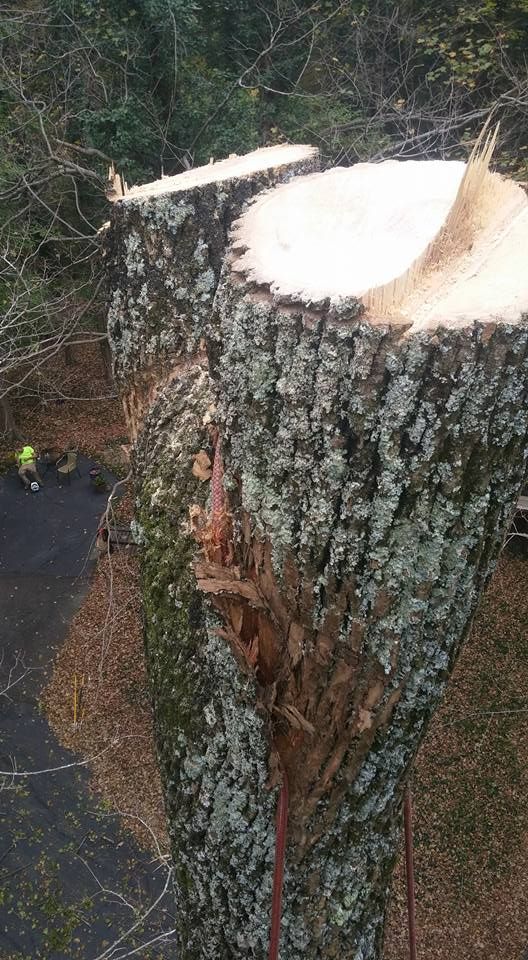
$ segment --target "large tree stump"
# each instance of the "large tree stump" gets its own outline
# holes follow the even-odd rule
[[[290,801],[281,955],[290,959],[336,957],[373,960],[381,955],[384,914],[400,828],[402,794],[409,767],[445,685],[502,541],[525,472],[527,435],[528,283],[521,255],[528,235],[528,203],[520,190],[477,164],[389,163],[299,178],[257,199],[239,221],[216,301],[214,320],[195,322],[209,352],[209,366],[179,362],[159,393],[137,441],[138,514],[144,545],[146,635],[175,864],[180,953],[189,958],[264,956],[268,938],[276,795],[283,776],[289,781]],[[212,504],[206,503],[205,489],[212,471]],[[217,406],[211,409],[211,374]]]

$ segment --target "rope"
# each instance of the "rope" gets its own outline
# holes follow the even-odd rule
[[[413,825],[412,798],[410,786],[407,786],[404,799],[404,822],[405,844],[407,897],[408,926],[409,934],[409,954],[410,960],[417,960],[416,919],[415,892],[414,867],[413,856]]]
[[[225,505],[225,496],[223,486],[223,474],[222,445],[220,436],[217,435],[214,451],[211,484],[211,508],[213,525],[221,523]]]
[[[268,960],[277,960],[279,949],[282,903],[282,896],[288,811],[288,784],[286,772],[283,771],[282,785],[278,800],[276,822],[276,839],[272,897],[271,924]]]

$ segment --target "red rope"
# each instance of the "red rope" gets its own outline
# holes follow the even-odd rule
[[[220,435],[218,433],[215,446],[212,469],[211,488],[211,508],[213,523],[218,522],[222,516],[225,504],[225,497],[223,485],[223,465]]]
[[[282,785],[278,801],[276,823],[276,839],[272,899],[271,924],[268,960],[277,960],[279,951],[280,933],[282,906],[282,896],[288,811],[288,784],[286,772],[283,771]]]
[[[413,824],[412,799],[410,785],[405,790],[404,805],[404,823],[406,870],[408,923],[409,937],[409,954],[410,960],[417,960],[416,918],[415,895],[414,867],[413,856]]]

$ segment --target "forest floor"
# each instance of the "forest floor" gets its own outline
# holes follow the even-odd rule
[[[123,949],[140,951],[142,958],[169,956],[172,900],[166,891],[171,870],[160,849],[158,858],[123,830],[123,816],[94,797],[83,761],[55,739],[42,708],[44,692],[51,673],[54,657],[61,649],[71,621],[87,593],[93,571],[92,546],[101,511],[100,496],[92,489],[88,472],[94,461],[79,457],[81,475],[59,486],[53,472],[48,472],[37,495],[23,490],[14,467],[0,476],[0,620],[3,624],[0,659],[0,816],[2,824],[0,851],[0,956],[5,960],[85,960],[100,957]],[[105,761],[126,744],[128,754],[142,757],[145,730],[117,730],[106,746]],[[69,686],[65,694],[72,724],[72,692]],[[86,743],[86,756],[93,756],[93,745]],[[161,944],[160,933],[167,933],[167,945]]]
[[[413,780],[417,914],[419,956],[433,960],[526,960],[528,943],[528,826],[525,815],[528,786],[528,553],[521,547],[504,552],[481,605],[442,704],[421,749]],[[132,731],[145,744],[139,759],[125,748],[113,755],[111,765],[103,758],[92,766],[92,786],[111,806],[128,814],[125,823],[145,845],[155,842],[166,850],[166,837],[142,647],[137,557],[123,550],[101,559],[87,596],[56,659],[54,675],[45,697],[46,712],[59,739],[82,755],[95,754],[118,734]],[[61,407],[35,411],[27,418],[22,407],[16,411],[24,430],[31,421],[30,442],[39,443],[45,436],[70,438],[72,430],[85,451],[104,462],[119,454],[125,430],[117,400],[68,403],[67,427]],[[386,937],[385,960],[405,960],[408,956],[406,922],[404,865],[401,859],[396,871]],[[74,674],[84,676],[82,721],[73,727],[71,701]],[[130,516],[130,496],[121,508]]]
[[[433,721],[418,757],[413,782],[417,916],[419,956],[431,960],[528,960],[528,823],[526,819],[526,798],[528,794],[528,558],[522,547],[505,551],[482,600],[469,637],[459,659],[442,704]],[[394,883],[392,904],[386,935],[385,960],[408,960],[404,866],[400,860]]]

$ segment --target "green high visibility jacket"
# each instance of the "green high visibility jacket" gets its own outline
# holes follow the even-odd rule
[[[15,455],[20,466],[21,466],[27,463],[34,461],[36,457],[34,449],[30,446],[26,445],[22,450]]]

